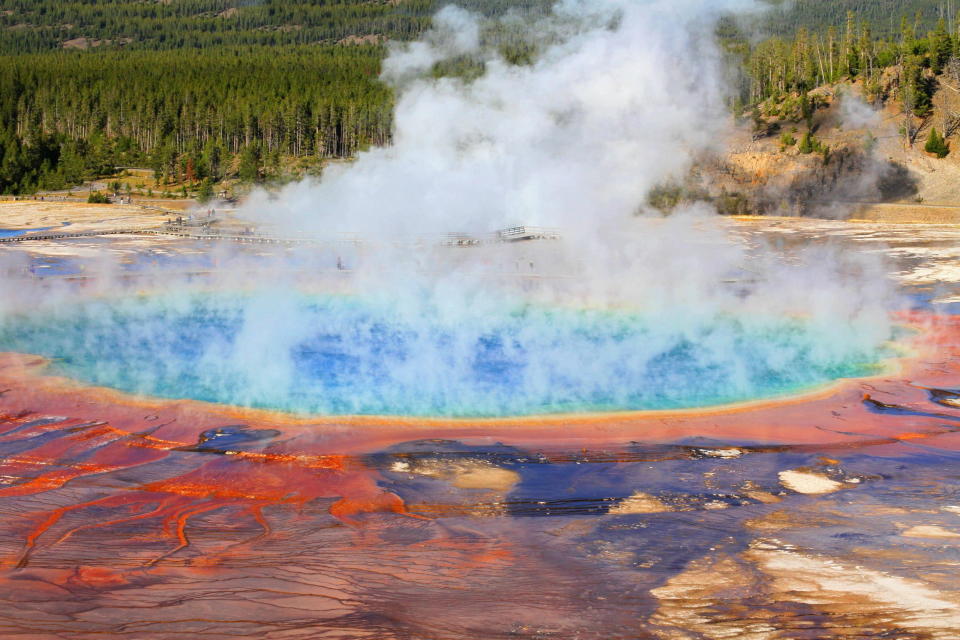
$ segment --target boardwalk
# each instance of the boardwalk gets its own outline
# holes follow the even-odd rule
[[[171,229],[146,228],[148,229],[118,229],[96,230],[77,232],[47,232],[27,234],[13,237],[0,238],[0,243],[60,240],[78,238],[117,235],[144,235],[178,237],[199,240],[221,240],[246,243],[291,244],[317,244],[324,241],[312,239],[292,238],[247,234],[229,234],[202,232],[194,232]]]
[[[99,230],[76,232],[46,232],[20,235],[16,236],[0,238],[0,243],[9,243],[29,241],[67,239],[79,237],[91,237],[108,235],[129,234],[138,234],[151,233],[147,230],[121,229],[109,229],[107,230]]]
[[[162,228],[137,228],[97,230],[73,232],[61,231],[33,233],[10,237],[0,238],[0,243],[60,240],[78,238],[117,235],[146,235],[176,237],[180,238],[211,241],[215,240],[242,243],[280,244],[293,245],[361,244],[360,238],[354,234],[343,234],[336,238],[299,238],[250,233],[228,233],[205,231],[193,231],[183,227],[169,226]],[[516,227],[478,237],[474,235],[450,233],[434,238],[435,244],[446,246],[475,246],[484,244],[548,239],[555,240],[561,237],[557,230],[534,227]]]

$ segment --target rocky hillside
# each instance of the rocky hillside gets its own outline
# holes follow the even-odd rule
[[[898,68],[884,70],[880,95],[868,103],[862,83],[846,81],[816,88],[804,97],[795,94],[766,102],[743,117],[727,145],[726,154],[704,159],[692,181],[726,213],[900,219],[960,221],[960,81],[948,72],[936,77],[931,111],[922,118],[905,114],[898,90]],[[942,158],[924,149],[933,129],[945,137],[950,152]]]

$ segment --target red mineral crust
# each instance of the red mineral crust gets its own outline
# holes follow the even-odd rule
[[[11,451],[0,462],[0,502],[3,506],[0,591],[7,601],[25,600],[37,623],[7,624],[7,631],[42,637],[64,630],[94,634],[135,628],[137,637],[196,631],[212,620],[215,638],[297,627],[286,619],[313,611],[307,625],[342,631],[329,637],[395,637],[370,621],[356,617],[368,598],[387,608],[395,594],[403,592],[404,611],[389,613],[396,625],[414,614],[435,615],[437,610],[409,599],[447,598],[447,612],[464,630],[486,617],[465,607],[475,589],[498,591],[497,602],[510,610],[515,629],[552,620],[558,630],[577,624],[581,590],[534,552],[520,518],[476,530],[463,521],[443,525],[442,515],[476,513],[474,498],[452,491],[444,504],[405,505],[369,456],[412,441],[458,442],[465,446],[501,445],[539,452],[547,460],[561,460],[575,452],[603,451],[607,461],[630,460],[636,443],[667,444],[702,438],[732,446],[820,452],[825,455],[868,449],[873,456],[894,456],[916,442],[941,450],[960,450],[960,412],[947,402],[930,402],[937,392],[960,381],[960,318],[911,313],[900,319],[917,331],[907,342],[909,354],[890,364],[886,373],[872,378],[843,380],[815,392],[788,398],[700,410],[462,420],[367,417],[307,418],[194,402],[138,398],[48,375],[44,359],[23,354],[0,354],[0,441]],[[530,603],[530,584],[515,593],[517,571],[544,586],[539,597],[550,614]],[[148,613],[133,615],[123,609],[121,593]],[[505,505],[503,490],[490,487],[488,504]],[[237,441],[217,437],[235,432],[254,435]],[[292,610],[267,606],[272,597],[282,599]],[[156,626],[126,627],[141,616]],[[158,601],[179,603],[172,609],[157,610]],[[460,637],[454,632],[436,632],[428,637]],[[229,597],[210,584],[222,580]]]

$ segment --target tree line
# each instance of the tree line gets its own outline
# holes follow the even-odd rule
[[[134,0],[0,0],[0,193],[21,193],[66,187],[121,166],[151,166],[165,182],[262,179],[292,158],[303,166],[314,166],[329,158],[349,158],[368,146],[391,143],[393,95],[378,79],[385,37],[403,40],[419,36],[442,0],[261,0],[179,0],[175,3]],[[904,18],[895,37],[876,37],[875,8],[891,3],[910,8],[931,0],[857,0],[867,13],[848,13],[841,25],[813,21],[819,0],[797,0],[784,8],[797,31],[754,43],[734,21],[726,21],[719,32],[743,78],[739,109],[790,94],[804,96],[812,87],[846,77],[862,77],[869,87],[879,87],[880,72],[890,64],[901,64],[905,101],[918,116],[928,109],[932,85],[928,71],[937,72],[957,54],[960,43],[954,23],[943,18],[927,34],[925,13]],[[554,0],[467,0],[467,5],[491,17],[517,9],[532,14],[546,10]],[[491,34],[511,62],[524,65],[536,58],[535,48],[515,34]],[[475,62],[461,60],[436,67],[435,75],[479,74]],[[87,50],[63,49],[73,36],[86,38]],[[854,0],[837,0],[836,5],[848,5]]]
[[[202,48],[220,46],[287,45],[332,42],[351,36],[376,35],[392,39],[411,39],[427,27],[436,2],[432,0],[404,0],[401,4],[384,1],[330,0],[322,2],[303,0],[267,0],[255,3],[233,0],[178,0],[174,2],[140,2],[129,0],[99,0],[93,3],[70,0],[0,0],[0,53],[25,53],[55,49],[82,37],[102,47],[151,49]]]
[[[745,107],[751,107],[758,127],[764,127],[763,117],[772,116],[806,120],[810,129],[812,115],[821,97],[809,92],[815,87],[847,80],[860,82],[864,98],[878,105],[894,97],[900,101],[904,118],[901,133],[910,147],[933,112],[933,96],[941,85],[960,86],[960,17],[950,21],[944,16],[938,17],[932,29],[922,33],[923,13],[900,17],[898,31],[890,37],[876,38],[871,23],[849,10],[842,27],[830,26],[819,32],[800,27],[791,38],[774,36],[752,46],[730,30],[725,34],[729,52],[740,61],[743,83],[734,110],[742,113]],[[960,113],[948,112],[942,112],[943,132],[931,131],[926,150],[940,158],[949,153],[948,138],[960,129]]]
[[[174,2],[154,0],[0,0],[0,53],[20,54],[55,49],[80,38],[88,40],[87,46],[145,49],[201,48],[225,46],[296,45],[337,42],[346,38],[370,36],[394,40],[414,39],[429,26],[431,16],[449,1],[443,0],[246,0],[178,0]],[[492,17],[509,11],[533,12],[546,10],[554,0],[459,0],[458,4]]]
[[[233,175],[256,180],[263,162],[272,155],[320,159],[351,156],[368,145],[384,145],[390,142],[393,95],[378,79],[382,47],[319,45],[311,47],[219,48],[189,52],[157,51],[62,52],[0,57],[0,102],[3,125],[0,129],[0,192],[19,192],[62,187],[111,166],[150,166],[167,179],[180,181],[191,164],[191,177],[219,179]],[[232,159],[247,158],[246,166]]]
[[[933,29],[941,17],[949,23],[956,20],[960,4],[957,0],[767,0],[771,7],[761,13],[756,29],[772,36],[791,37],[802,28],[814,32],[822,32],[833,26],[839,28],[843,26],[849,13],[853,12],[858,20],[869,23],[873,32],[880,38],[894,38],[899,35],[902,16],[908,16],[912,19],[920,16],[916,26],[923,33]]]
[[[179,0],[175,3],[134,0],[0,0],[0,193],[22,193],[66,187],[119,166],[148,166],[165,182],[235,179],[257,181],[292,157],[308,167],[329,158],[349,158],[367,146],[390,144],[394,95],[378,78],[386,39],[405,40],[420,36],[442,0],[261,0]],[[490,17],[517,10],[531,14],[548,9],[553,0],[467,0],[467,6]],[[457,69],[439,69],[440,74],[456,73]],[[529,53],[520,46],[514,58]]]
[[[743,69],[749,81],[749,94],[743,97],[746,104],[754,104],[776,96],[807,91],[819,85],[833,83],[843,78],[862,79],[868,97],[879,98],[881,74],[890,66],[900,66],[905,97],[919,111],[929,108],[929,87],[925,87],[924,70],[929,68],[935,76],[940,74],[951,59],[960,55],[960,22],[951,25],[943,18],[938,20],[934,29],[924,34],[919,33],[923,14],[901,18],[899,33],[893,38],[876,38],[872,24],[850,11],[842,27],[831,26],[819,33],[802,27],[790,38],[776,36],[741,50]]]

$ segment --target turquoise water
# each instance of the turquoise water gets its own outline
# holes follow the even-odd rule
[[[853,330],[810,326],[799,319],[746,319],[728,316],[657,315],[512,304],[472,309],[445,309],[425,304],[411,308],[389,300],[293,294],[259,294],[251,295],[165,296],[84,302],[52,312],[0,319],[0,350],[40,354],[53,359],[56,371],[84,382],[152,396],[184,398],[310,414],[378,414],[424,416],[494,416],[697,407],[781,395],[842,378],[874,373],[883,352],[855,346]]]

